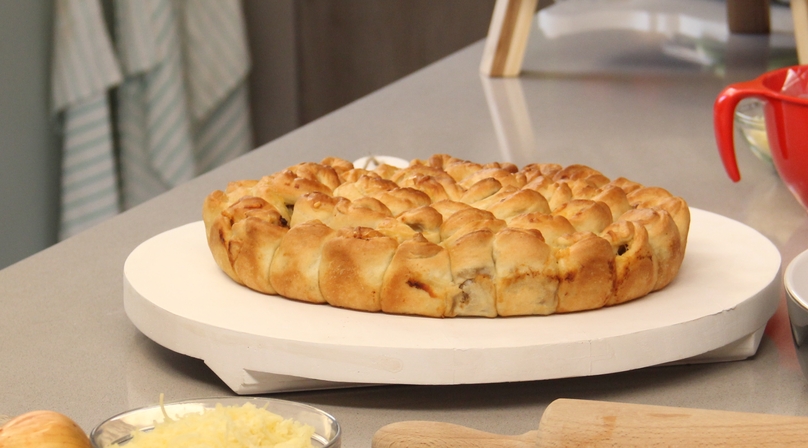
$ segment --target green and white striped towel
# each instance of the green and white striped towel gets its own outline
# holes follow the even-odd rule
[[[119,200],[107,90],[121,81],[121,73],[116,61],[98,0],[57,0],[55,4],[54,43],[52,66],[52,94],[53,110],[64,131],[63,139],[60,239],[66,238],[119,213]]]
[[[247,78],[250,68],[250,62],[245,23],[240,0],[196,0],[192,2],[186,1],[185,15],[186,58],[189,87],[190,106],[193,114],[195,149],[198,174],[208,171],[252,149],[252,134],[248,103]]]
[[[125,78],[118,92],[118,125],[120,134],[122,179],[124,207],[134,206],[191,178],[238,156],[253,148],[245,81],[250,66],[241,3],[237,0],[115,0],[117,43]]]
[[[134,206],[192,178],[195,173],[190,117],[187,110],[178,15],[171,0],[117,0],[115,4],[117,43],[125,78],[118,91],[118,125],[121,149],[122,185],[125,208]]]

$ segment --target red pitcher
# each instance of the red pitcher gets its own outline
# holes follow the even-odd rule
[[[770,71],[751,81],[737,83],[727,86],[718,96],[714,105],[714,129],[718,147],[725,169],[732,180],[737,182],[741,179],[736,160],[733,131],[735,108],[742,99],[750,97],[758,98],[764,102],[764,114],[769,144],[773,163],[781,178],[804,208],[808,208],[808,90],[805,97],[783,92],[783,87],[790,70],[792,77],[808,78],[808,65],[801,65]]]

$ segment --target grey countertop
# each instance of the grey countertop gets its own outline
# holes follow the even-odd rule
[[[88,431],[103,419],[128,409],[155,403],[160,392],[172,400],[233,394],[201,361],[177,354],[150,341],[129,322],[122,305],[122,263],[138,244],[163,231],[200,219],[201,199],[230,180],[259,177],[302,161],[317,161],[332,154],[352,161],[367,154],[387,154],[409,159],[444,153],[478,161],[509,160],[520,165],[536,161],[591,165],[610,177],[624,176],[646,184],[661,186],[686,199],[691,206],[727,216],[757,229],[777,246],[785,264],[808,247],[808,217],[771,168],[744,149],[738,152],[742,181],[734,184],[725,174],[716,149],[712,126],[712,102],[724,86],[794,60],[793,38],[788,35],[703,37],[613,29],[590,30],[548,39],[535,21],[523,73],[519,79],[485,79],[478,74],[483,42],[473,45],[244,156],[102,224],[0,271],[0,414],[13,415],[36,409],[51,409],[69,415]],[[784,302],[768,325],[756,356],[744,361],[650,368],[599,376],[517,383],[443,386],[396,385],[285,393],[279,397],[320,406],[337,417],[344,429],[344,447],[368,447],[373,433],[387,423],[410,419],[446,421],[511,435],[535,429],[545,407],[554,399],[564,397],[808,416],[808,384],[795,359]]]

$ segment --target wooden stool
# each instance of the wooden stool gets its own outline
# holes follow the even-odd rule
[[[794,31],[797,49],[799,64],[808,64],[808,0],[791,0],[791,7],[794,24]]]
[[[492,17],[480,67],[482,74],[492,77],[514,77],[519,76],[534,15],[539,4],[539,0],[497,0]],[[731,33],[770,33],[770,0],[726,0],[728,26]],[[808,0],[791,0],[791,6],[798,57],[800,64],[808,64]]]

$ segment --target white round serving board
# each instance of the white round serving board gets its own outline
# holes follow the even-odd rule
[[[741,222],[694,208],[686,256],[677,278],[667,288],[623,305],[580,313],[508,318],[452,318],[442,319],[361,312],[299,302],[254,292],[233,282],[219,269],[210,255],[202,221],[179,227],[146,240],[131,253],[124,266],[124,302],[127,315],[142,333],[168,349],[203,360],[238,393],[243,379],[229,378],[239,372],[250,372],[254,378],[298,378],[341,383],[427,384],[436,385],[522,381],[604,374],[672,362],[700,355],[735,342],[762,328],[775,311],[779,300],[779,274],[781,259],[778,250],[768,239]],[[273,389],[260,386],[252,392]]]

